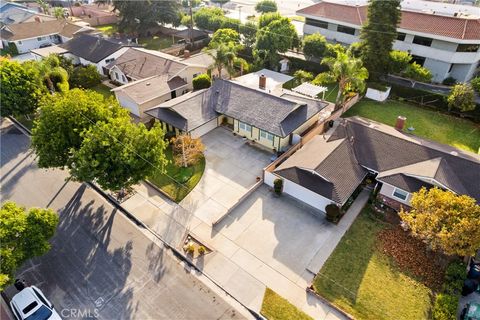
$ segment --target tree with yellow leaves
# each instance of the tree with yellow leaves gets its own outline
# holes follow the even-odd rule
[[[464,256],[473,255],[476,250],[480,248],[480,207],[476,202],[476,200],[466,195],[457,195],[450,191],[445,191],[435,187],[429,190],[423,188],[417,192],[413,193],[411,201],[412,210],[408,211],[401,210],[400,217],[410,229],[413,235],[423,240],[434,250],[440,250],[449,255],[457,255]]]
[[[171,139],[175,164],[178,166],[187,167],[196,164],[203,156],[203,152],[205,148],[203,144],[199,138],[193,138],[189,135],[185,134],[182,134],[178,136]]]

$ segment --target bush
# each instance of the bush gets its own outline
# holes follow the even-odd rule
[[[274,192],[278,195],[280,195],[282,193],[283,187],[283,180],[278,178],[274,180]]]
[[[198,251],[198,252],[200,255],[204,255],[206,252],[206,248],[203,246],[199,246]]]
[[[324,56],[327,44],[326,40],[324,36],[318,33],[313,33],[315,34],[308,35],[304,37],[303,42],[303,51],[306,57],[314,57],[319,59],[323,57]]]
[[[276,2],[273,0],[262,0],[258,2],[255,7],[255,11],[259,13],[275,12],[278,10]]]
[[[330,204],[325,207],[326,212],[326,219],[331,222],[336,222],[339,220],[340,216],[340,209],[337,205],[333,204]]]
[[[417,81],[426,82],[430,82],[432,78],[432,75],[430,71],[415,62],[413,63],[408,65],[403,74],[406,77]]]
[[[91,88],[101,83],[101,77],[94,65],[90,65],[86,66],[80,66],[75,68],[69,80],[71,88],[82,88],[86,89]]]
[[[447,99],[448,103],[449,110],[453,108],[456,108],[463,112],[468,111],[473,111],[476,107],[474,90],[470,84],[462,83],[463,84],[458,84],[453,87]]]
[[[195,248],[193,244],[191,243],[189,244],[185,247],[185,252],[186,250],[187,254],[193,255],[195,250]]]
[[[410,61],[412,60],[412,56],[407,52],[398,50],[394,50],[390,52],[390,61],[389,72],[393,73],[394,74],[399,74],[405,70],[406,70],[409,65]]]
[[[303,83],[306,82],[312,81],[314,77],[312,73],[302,70],[297,70],[296,72],[295,70],[294,76],[295,80],[298,85]]]
[[[463,283],[466,278],[466,266],[463,262],[459,261],[455,261],[450,263],[447,268],[445,274],[444,280],[444,284],[442,289],[444,293],[455,295],[460,294],[463,286]]]
[[[476,76],[478,77],[473,78],[470,83],[471,83],[471,85],[475,91],[479,94],[480,94],[480,76]]]
[[[209,75],[207,74],[200,74],[192,80],[193,88],[195,90],[205,89],[210,87],[211,85],[211,79]]]
[[[447,294],[437,294],[433,310],[433,320],[456,320],[456,314],[459,300],[458,296]]]
[[[450,86],[452,86],[456,84],[457,84],[457,80],[454,78],[450,76],[450,77],[445,78],[442,82],[442,84]]]

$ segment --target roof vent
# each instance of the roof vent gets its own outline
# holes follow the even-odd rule
[[[148,82],[147,81],[146,86],[150,86],[151,84],[152,83]]]
[[[456,156],[458,156],[458,152],[456,151],[451,151],[450,154]]]

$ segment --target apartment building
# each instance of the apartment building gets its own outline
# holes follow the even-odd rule
[[[393,47],[397,50],[407,51],[413,56],[414,61],[427,68],[431,71],[435,82],[441,82],[448,77],[452,77],[461,82],[470,80],[480,67],[480,7],[421,1],[403,1],[401,21],[397,29],[398,35]],[[320,33],[330,41],[348,45],[360,41],[360,32],[362,25],[366,22],[368,5],[365,1],[334,1],[330,0],[321,2],[297,11],[298,15],[305,17],[304,34]]]

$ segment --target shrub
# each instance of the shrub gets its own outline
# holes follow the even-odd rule
[[[323,57],[324,56],[327,44],[326,40],[324,36],[318,33],[315,33],[310,35],[306,35],[303,40],[303,50],[304,54],[308,57],[314,57],[319,59]]]
[[[463,84],[458,84],[453,87],[447,99],[449,108],[450,111],[453,108],[458,108],[462,112],[474,110],[476,106],[475,101],[475,97],[473,88],[470,84],[462,83]]]
[[[295,81],[299,84],[310,81],[312,81],[314,77],[312,73],[302,70],[296,70],[294,74]]]
[[[333,204],[330,204],[325,207],[326,212],[326,219],[331,222],[336,222],[339,220],[340,216],[340,209],[337,205]]]
[[[471,83],[471,85],[475,91],[479,94],[480,94],[480,76],[476,76],[478,77],[473,78],[470,83]]]
[[[390,61],[389,72],[396,74],[399,74],[404,71],[408,67],[411,60],[412,60],[412,56],[407,52],[398,50],[392,50],[390,53]]]
[[[413,63],[408,65],[403,74],[406,77],[415,80],[423,82],[430,82],[432,78],[432,75],[430,71],[415,62]]]
[[[193,244],[191,243],[187,245],[185,249],[185,250],[187,253],[188,254],[193,255],[195,250],[195,248]]]
[[[457,80],[454,78],[450,76],[450,77],[445,78],[442,82],[442,84],[450,86],[452,86],[456,84],[457,84]]]
[[[207,74],[201,74],[199,75],[193,79],[192,83],[193,85],[193,89],[196,90],[205,89],[210,87],[211,85],[211,79],[209,75]]]
[[[433,320],[456,320],[456,313],[459,299],[458,296],[447,294],[437,294],[433,310]]]
[[[283,185],[283,180],[278,178],[274,180],[274,192],[278,195],[280,195],[282,193]]]
[[[198,251],[198,252],[200,255],[204,255],[206,252],[206,248],[203,246],[199,246]]]
[[[278,10],[276,2],[273,0],[262,0],[257,3],[255,7],[255,11],[259,13],[275,12]]]
[[[75,68],[69,80],[70,84],[72,88],[82,88],[86,89],[91,88],[101,83],[101,77],[94,65],[90,65],[86,66],[80,66]]]
[[[455,294],[460,294],[463,286],[463,283],[466,278],[466,266],[463,262],[459,261],[455,261],[450,263],[446,269],[445,275],[444,279],[443,292],[454,295]]]

